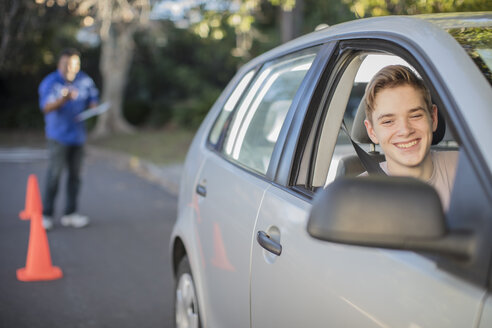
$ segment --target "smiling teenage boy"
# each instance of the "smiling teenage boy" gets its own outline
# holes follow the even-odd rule
[[[438,122],[437,107],[431,103],[430,93],[420,78],[410,68],[400,65],[392,65],[384,68],[375,75],[368,85],[365,93],[366,115],[365,125],[369,136],[374,143],[380,145],[385,155],[386,161],[380,164],[383,170],[389,175],[414,177],[428,183],[436,189],[441,199],[444,210],[449,207],[450,196],[454,181],[458,157],[458,151],[430,151],[433,133],[437,128]]]

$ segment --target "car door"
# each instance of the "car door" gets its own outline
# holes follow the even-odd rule
[[[202,264],[201,285],[203,289],[205,312],[207,317],[202,319],[209,327],[250,327],[250,289],[250,254],[253,230],[263,195],[269,184],[267,173],[275,145],[292,100],[317,53],[315,48],[286,55],[263,64],[251,81],[234,108],[228,108],[227,103],[211,131],[208,154],[197,179],[196,194],[196,205],[198,214],[197,235],[201,246]]]
[[[305,124],[291,135],[297,148],[284,150],[284,158],[289,164],[280,165],[279,175],[286,174],[285,178],[267,188],[258,215],[254,234],[267,235],[282,252],[276,256],[258,242],[253,243],[251,266],[251,307],[252,327],[441,327],[475,327],[479,321],[484,299],[487,294],[486,282],[491,251],[489,242],[483,242],[475,250],[473,263],[461,263],[442,256],[432,256],[418,252],[349,245],[319,241],[309,236],[306,230],[313,192],[335,177],[328,172],[335,169],[329,166],[337,162],[338,151],[345,152],[347,145],[339,128],[353,90],[354,80],[363,59],[378,48],[382,41],[364,39],[364,45],[370,45],[370,52],[357,54],[357,44],[338,44],[337,59],[330,62],[328,57],[325,73],[319,81],[325,81],[312,97],[312,105],[300,116]],[[450,224],[478,231],[482,241],[491,233],[490,202],[480,182],[480,176],[472,167],[467,148],[465,144],[460,151],[460,163],[452,199],[456,203],[448,214]],[[418,64],[421,73],[428,77],[422,67],[429,67],[405,51],[406,60]],[[402,49],[393,42],[381,46],[385,54],[393,47],[401,53]],[[472,210],[476,217],[471,223],[465,213]]]
[[[480,323],[479,328],[483,328],[490,327],[492,326],[492,297],[489,292],[489,294],[485,302],[484,309]]]

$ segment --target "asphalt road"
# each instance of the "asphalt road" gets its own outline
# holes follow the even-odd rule
[[[28,174],[36,174],[41,188],[44,184],[44,174],[47,164],[44,151],[32,151],[11,153],[0,150],[0,327],[120,327],[173,327],[173,283],[169,261],[168,241],[176,215],[176,197],[161,188],[133,174],[117,159],[88,152],[84,166],[83,183],[80,198],[79,211],[92,219],[90,226],[81,229],[65,228],[55,222],[55,229],[48,233],[52,262],[63,270],[64,277],[60,280],[45,282],[21,282],[16,280],[16,270],[25,266],[29,235],[29,221],[21,221],[17,215],[24,206]],[[59,220],[64,203],[64,185],[61,183],[57,205],[58,215],[54,217]]]

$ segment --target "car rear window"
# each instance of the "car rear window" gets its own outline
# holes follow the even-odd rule
[[[492,86],[492,27],[464,27],[462,28],[456,28],[448,29],[448,31],[461,45],[472,59],[487,79]]]

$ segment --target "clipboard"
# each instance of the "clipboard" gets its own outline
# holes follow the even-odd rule
[[[105,112],[110,108],[110,104],[109,102],[105,102],[95,107],[85,110],[79,114],[75,117],[76,121],[81,122],[90,118],[94,116],[100,115]]]

